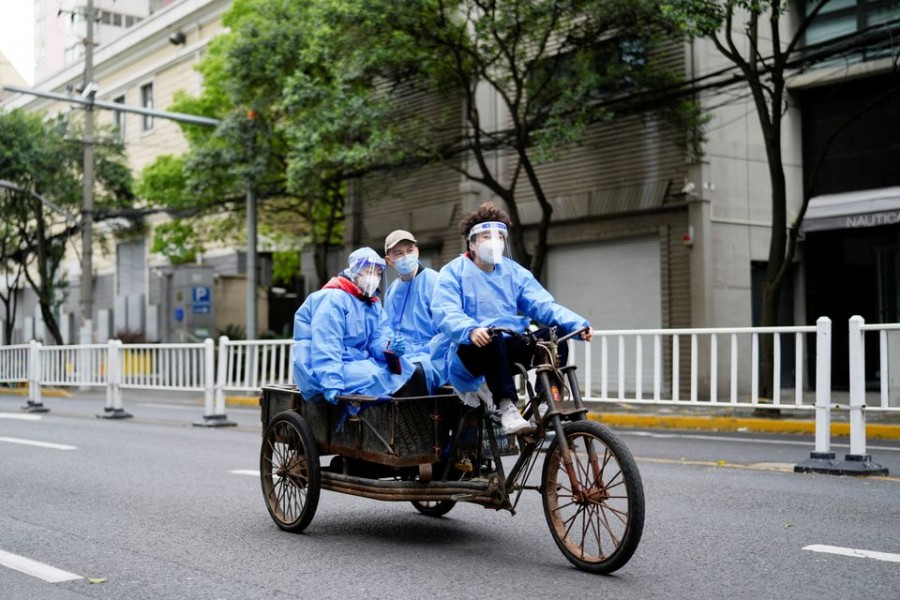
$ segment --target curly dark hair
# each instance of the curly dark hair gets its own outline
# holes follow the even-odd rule
[[[511,226],[510,218],[506,212],[498,208],[491,202],[485,202],[477,209],[464,215],[459,224],[459,232],[464,238],[468,238],[468,234],[474,226],[480,223],[491,221],[503,222],[507,227]]]

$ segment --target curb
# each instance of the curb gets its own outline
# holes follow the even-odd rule
[[[612,413],[592,413],[588,414],[589,419],[614,427],[662,429],[676,429],[794,434],[815,434],[815,421],[783,420],[713,416],[676,416],[636,415]],[[866,439],[887,439],[896,440],[900,439],[900,425],[870,423],[866,425]],[[848,437],[850,433],[849,423],[833,423],[831,425],[831,435],[837,437]]]
[[[225,404],[232,406],[242,406],[259,407],[260,397],[258,396],[225,396]]]
[[[53,389],[41,388],[41,397],[69,398],[73,397],[71,393],[65,390],[59,389]],[[24,396],[28,396],[28,388],[19,389],[5,388],[0,388],[0,394],[5,395]]]

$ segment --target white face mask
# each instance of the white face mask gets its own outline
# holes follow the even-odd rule
[[[364,275],[359,277],[356,283],[364,294],[371,297],[377,289],[380,283],[380,277],[375,275]]]
[[[408,275],[414,272],[418,265],[418,253],[414,254],[409,254],[401,258],[393,259],[393,264],[397,271],[402,275]]]
[[[502,262],[505,245],[503,240],[498,238],[481,241],[476,249],[478,257],[482,262],[492,265],[500,264]]]

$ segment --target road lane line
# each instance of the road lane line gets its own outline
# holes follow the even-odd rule
[[[892,562],[900,562],[900,554],[889,553],[874,551],[841,547],[826,545],[810,545],[803,548],[803,550],[808,550],[816,552],[827,553],[860,558],[870,558],[883,561]]]
[[[16,570],[31,576],[36,577],[50,583],[54,583],[79,579],[83,579],[83,577],[36,561],[28,558],[0,550],[0,565]]]
[[[239,475],[247,475],[256,477],[260,477],[260,471],[256,470],[231,470],[229,473]]]
[[[39,415],[28,414],[6,413],[0,413],[0,418],[24,420],[35,421],[40,420],[42,417]]]
[[[0,437],[0,442],[5,442],[53,449],[62,450],[74,450],[78,448],[75,446],[30,440],[7,437]]]

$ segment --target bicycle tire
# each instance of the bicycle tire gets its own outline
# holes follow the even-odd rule
[[[294,412],[283,412],[275,417],[266,429],[260,454],[260,470],[262,490],[268,512],[275,523],[283,530],[298,533],[307,527],[315,514],[319,501],[321,486],[321,475],[318,452],[310,428],[302,416]]]
[[[585,420],[565,423],[563,429],[571,454],[575,473],[579,483],[586,492],[578,497],[570,490],[572,486],[562,458],[558,439],[554,439],[547,450],[542,477],[542,498],[545,516],[553,538],[563,555],[578,569],[595,574],[609,574],[619,569],[629,561],[638,547],[643,529],[645,509],[643,489],[639,471],[631,453],[622,441],[608,428],[596,422]],[[589,448],[593,449],[597,456],[596,469],[589,459]]]

